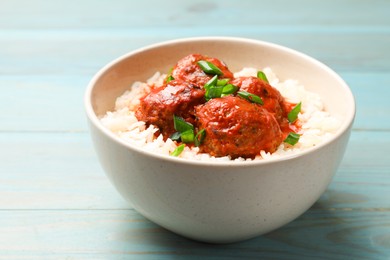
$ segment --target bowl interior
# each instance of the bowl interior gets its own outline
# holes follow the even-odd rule
[[[106,111],[113,110],[116,98],[129,88],[134,81],[144,81],[150,77],[157,71],[167,73],[180,58],[192,53],[200,53],[221,59],[227,64],[231,71],[235,72],[245,67],[254,67],[259,69],[270,67],[280,80],[293,79],[297,80],[304,85],[307,90],[317,93],[323,98],[325,109],[335,115],[341,116],[344,125],[340,128],[339,132],[343,132],[352,122],[355,111],[354,100],[349,88],[339,76],[326,66],[312,58],[293,50],[273,44],[259,41],[237,38],[217,37],[213,38],[194,38],[179,40],[153,45],[130,53],[121,57],[104,67],[95,77],[90,84],[89,101],[96,116],[103,115]]]

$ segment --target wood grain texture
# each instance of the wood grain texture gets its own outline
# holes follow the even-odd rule
[[[374,70],[378,72],[388,72],[390,68],[390,54],[387,50],[390,45],[390,30],[367,32],[345,30],[339,32],[331,30],[317,31],[315,27],[308,30],[296,31],[285,28],[278,29],[257,27],[245,28],[238,27],[221,30],[221,27],[199,27],[180,29],[175,28],[149,29],[144,30],[140,28],[133,29],[85,30],[76,31],[70,30],[14,30],[10,31],[6,30],[0,31],[0,61],[0,74],[17,75],[86,75],[90,77],[101,67],[110,61],[130,51],[143,46],[163,41],[186,37],[207,36],[221,36],[230,35],[268,41],[287,46],[312,56],[339,72],[365,72]]]
[[[0,182],[0,209],[82,209],[127,208],[128,206],[111,185],[98,164],[90,139],[88,134],[66,133],[13,133],[0,134],[0,155],[2,159]]]
[[[388,100],[390,96],[390,2],[385,0],[272,1],[234,0],[159,1],[91,0],[72,1],[58,0],[0,1],[0,259],[285,259],[390,259],[390,119],[390,104]],[[266,235],[241,243],[218,246],[191,241],[176,235],[150,222],[134,211],[131,205],[123,200],[109,182],[99,165],[90,140],[83,107],[83,97],[86,86],[94,73],[104,65],[118,56],[143,46],[162,41],[193,36],[227,36],[246,37],[273,42],[298,50],[322,61],[341,75],[351,87],[357,102],[356,120],[346,154],[332,183],[320,199],[308,211],[291,223]]]
[[[145,259],[205,258],[232,259],[374,259],[386,259],[389,253],[390,216],[388,212],[367,212],[356,210],[331,210],[317,209],[310,210],[293,222],[275,231],[263,236],[240,243],[225,245],[213,245],[200,243],[180,237],[150,222],[132,210],[95,210],[63,211],[59,210],[49,211],[42,210],[28,211],[13,211],[1,212],[0,220],[4,225],[0,226],[0,251],[4,257],[15,258],[43,258],[47,257],[56,258],[63,258],[67,257],[97,259],[114,259],[126,257],[133,257]]]
[[[335,0],[319,1],[301,0],[297,2],[289,2],[278,0],[270,2],[258,1],[247,1],[221,0],[199,1],[188,1],[170,0],[163,3],[157,0],[146,1],[104,0],[97,3],[92,0],[86,0],[72,4],[67,1],[61,0],[50,1],[44,0],[25,1],[21,0],[2,2],[0,7],[0,27],[6,29],[38,29],[57,28],[62,29],[99,28],[115,28],[150,27],[157,28],[174,26],[179,27],[200,26],[207,27],[211,24],[226,28],[232,25],[247,26],[259,25],[264,26],[286,25],[299,27],[307,26],[339,28],[352,26],[356,28],[369,26],[374,27],[387,27],[390,20],[388,16],[389,2],[385,0],[365,0],[357,1],[349,0],[339,1]]]

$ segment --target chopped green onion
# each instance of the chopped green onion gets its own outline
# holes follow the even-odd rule
[[[205,97],[206,101],[211,100],[209,99],[217,98],[221,97],[223,88],[225,87],[221,86],[211,86],[207,91],[206,89]]]
[[[173,80],[174,80],[174,77],[172,76],[172,72],[174,68],[172,67],[171,67],[168,72],[167,75],[168,75],[166,79],[166,83],[168,83]]]
[[[169,137],[171,140],[176,141],[180,140],[181,136],[181,133],[180,132],[176,132],[174,133]]]
[[[174,127],[177,132],[173,133],[170,137],[170,139],[174,141],[178,141],[180,140],[184,143],[195,143],[195,146],[200,146],[200,145],[203,140],[205,136],[205,129],[200,130],[195,137],[194,127],[193,125],[187,122],[182,118],[175,115],[173,115],[174,123]],[[182,153],[180,151],[178,154]],[[171,154],[172,155],[176,150]],[[179,149],[179,147],[176,148]],[[176,156],[178,155],[173,155]]]
[[[178,156],[182,153],[185,147],[185,144],[182,144],[176,147],[176,149],[169,155],[177,157]]]
[[[301,110],[301,102],[299,102],[288,114],[288,121],[291,123],[295,122],[298,117],[298,115]]]
[[[217,81],[216,85],[219,86],[225,86],[228,82],[230,79],[227,78],[218,80]]]
[[[209,74],[217,75],[221,75],[223,74],[221,70],[212,63],[204,60],[201,60],[197,62],[197,63],[202,70],[206,73]]]
[[[209,100],[214,98],[218,98],[224,95],[231,94],[237,91],[238,87],[235,86],[231,84],[226,84],[229,80],[230,79],[226,79],[218,80],[218,75],[215,75],[214,77],[207,82],[204,86],[205,90],[206,90],[205,95],[205,97],[206,101],[210,101]]]
[[[171,139],[174,140],[178,141],[180,138],[182,142],[186,143],[190,143],[194,142],[195,135],[194,134],[194,126],[190,123],[186,122],[183,118],[173,115],[174,123],[174,127],[177,132],[171,135]]]
[[[205,129],[202,129],[196,134],[194,142],[196,147],[199,147],[203,141],[205,137],[206,131],[205,133]]]
[[[222,90],[222,94],[225,94],[226,95],[235,93],[238,89],[238,87],[232,84],[228,84],[224,86]]]
[[[258,78],[268,83],[269,83],[269,82],[264,72],[260,71],[258,71],[257,74],[257,78]]]
[[[194,126],[190,123],[186,122],[183,118],[179,117],[180,116],[173,115],[174,122],[174,126],[175,130],[181,133],[182,133],[188,130],[194,130]]]
[[[181,141],[185,143],[190,143],[194,142],[195,135],[194,137],[194,131],[191,129],[188,130],[181,133]]]
[[[204,86],[204,87],[207,91],[211,86],[215,86],[217,84],[218,80],[218,75],[216,75],[208,81]]]
[[[166,79],[166,83],[168,83],[173,80],[174,80],[174,77],[171,75],[169,75]]]
[[[292,132],[290,132],[286,139],[285,138],[284,142],[289,144],[291,145],[294,145],[299,141],[300,135],[296,133]]]
[[[248,92],[244,91],[239,91],[237,94],[241,97],[251,102],[263,105],[264,103],[262,99],[258,96]]]

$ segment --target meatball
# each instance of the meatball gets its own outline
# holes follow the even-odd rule
[[[279,91],[264,81],[255,77],[239,77],[232,80],[231,84],[238,86],[240,90],[248,92],[256,95],[261,97],[264,102],[263,107],[269,112],[273,114],[280,125],[288,124],[287,117],[286,109],[286,105],[284,104],[284,100]]]
[[[263,150],[267,152],[274,152],[283,140],[282,132],[274,116],[261,106],[236,96],[225,96],[225,97],[213,99],[204,104],[197,106],[195,110],[197,118],[197,123],[198,129],[205,129],[206,135],[200,148],[202,152],[206,152],[213,156],[220,157],[230,155],[233,159],[238,157],[249,158],[253,158]]]
[[[198,54],[192,54],[185,57],[178,61],[178,62],[174,67],[172,71],[172,75],[174,79],[186,81],[201,87],[202,87],[215,75],[209,75],[204,72],[199,66],[197,62],[201,60],[205,60],[212,63],[216,66],[221,70],[223,74],[218,77],[221,78],[233,78],[233,74],[222,61],[218,60],[218,59],[205,56]]]
[[[194,123],[195,119],[194,110],[195,106],[205,102],[204,97],[204,90],[190,83],[177,80],[173,80],[161,87],[153,90],[140,100],[140,104],[135,113],[138,120],[146,122],[148,125],[152,124],[158,127],[165,138],[168,138],[171,134],[175,132],[173,120],[173,114],[184,118],[188,122]]]

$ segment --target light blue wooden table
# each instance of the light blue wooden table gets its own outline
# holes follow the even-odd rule
[[[131,258],[162,259],[201,258],[308,259],[390,259],[390,0],[267,1],[244,0],[172,1],[133,1],[5,0],[0,2],[0,228],[0,259],[114,259]],[[121,198],[105,176],[98,162],[90,141],[83,108],[83,96],[87,83],[98,69],[114,58],[144,45],[177,38],[208,35],[246,37],[274,42],[299,50],[324,62],[341,75],[350,86],[357,100],[357,115],[350,142],[344,159],[330,187],[312,208],[293,222],[269,234],[241,243],[218,246],[194,242],[178,236],[148,221],[136,212]]]

